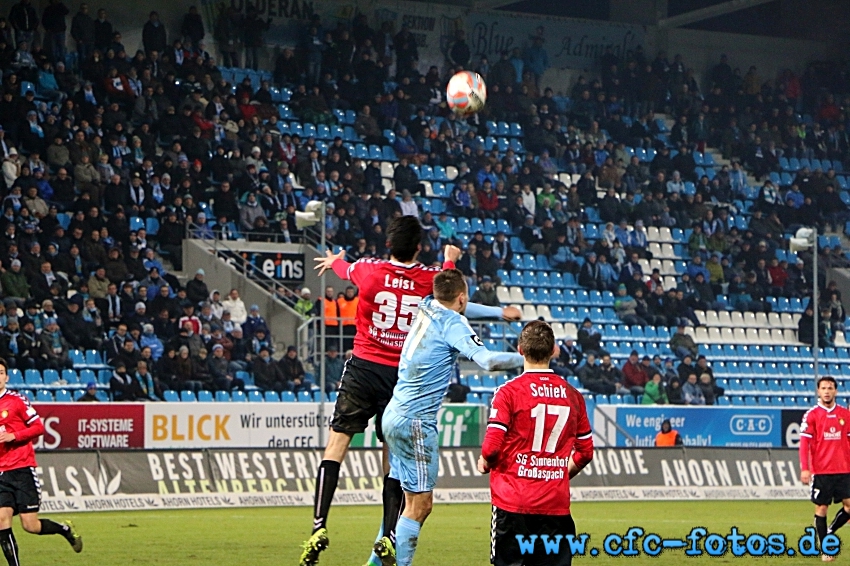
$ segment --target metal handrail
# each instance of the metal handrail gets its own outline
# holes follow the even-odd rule
[[[621,434],[626,438],[627,446],[635,446],[635,438],[618,423],[603,411],[594,411],[592,418],[592,422],[595,422],[596,415],[601,415],[606,424],[611,425]],[[598,440],[604,447],[616,447],[616,440],[613,444],[609,442],[604,434],[598,432],[594,426],[593,430],[594,434],[594,441]]]
[[[191,239],[201,242],[205,242],[215,256],[234,268],[238,272],[247,277],[268,291],[271,296],[285,307],[294,315],[300,318],[300,314],[294,309],[296,302],[294,290],[290,288],[285,284],[270,277],[247,259],[242,257],[241,253],[226,244],[226,240],[190,237],[198,226],[190,222],[187,226],[187,233]],[[279,292],[281,288],[288,294],[282,296]]]

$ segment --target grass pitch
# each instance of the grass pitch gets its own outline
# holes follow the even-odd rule
[[[38,537],[24,533],[16,519],[14,526],[23,565],[115,566],[129,564],[176,565],[229,564],[260,566],[297,566],[301,542],[306,538],[311,524],[311,508],[244,508],[234,509],[154,511],[49,515],[55,519],[71,518],[83,536],[86,548],[77,556],[61,537]],[[610,532],[625,533],[631,525],[666,536],[684,538],[692,527],[699,526],[724,535],[735,525],[745,534],[783,533],[794,544],[812,522],[813,505],[805,501],[732,501],[574,503],[573,512],[579,531],[591,534],[591,545],[601,549],[604,536]],[[450,505],[437,505],[423,530],[415,562],[416,566],[449,566],[488,565],[490,506],[465,504]],[[380,522],[380,507],[339,506],[332,509],[329,524],[331,546],[322,556],[321,566],[363,566]],[[682,550],[667,550],[657,557],[586,557],[574,559],[574,564],[648,564],[669,566],[696,563],[753,563],[753,558],[734,556],[686,558]],[[819,557],[784,557],[761,558],[761,563],[802,564],[820,563]],[[843,536],[850,532],[850,525],[838,532]],[[831,506],[829,520],[838,508]],[[844,555],[835,563],[847,563]]]

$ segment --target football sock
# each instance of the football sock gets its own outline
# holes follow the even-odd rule
[[[51,535],[60,534],[66,537],[70,532],[70,528],[66,525],[61,524],[51,520],[40,519],[41,529],[38,535]]]
[[[827,528],[826,517],[823,517],[815,515],[815,528],[818,536],[819,542],[821,545],[824,539],[827,534]]]
[[[316,488],[314,502],[314,518],[313,533],[326,526],[327,518],[333,497],[338,484],[340,468],[340,463],[330,460],[323,460],[321,463],[316,483]]]
[[[836,514],[832,522],[829,526],[828,531],[829,533],[833,533],[841,527],[850,520],[850,514],[842,506]]]
[[[18,551],[18,547],[13,533],[11,528],[0,530],[0,544],[9,566],[20,566]]]
[[[397,566],[411,566],[418,543],[418,538],[421,527],[421,524],[407,517],[402,517],[398,519],[396,533],[397,540],[396,547],[396,556]]]
[[[379,557],[378,557],[373,550],[367,562],[367,566],[381,566],[381,561]],[[383,538],[384,534],[384,526],[383,521],[378,532],[375,541],[375,545]]]
[[[404,494],[399,480],[392,478],[388,475],[384,478],[383,497],[383,508],[384,512],[383,521],[384,528],[383,535],[388,537],[395,545],[396,537],[396,527],[399,518],[404,507]]]

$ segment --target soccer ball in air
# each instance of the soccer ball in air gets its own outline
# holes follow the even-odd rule
[[[481,76],[474,72],[468,71],[462,71],[454,75],[450,80],[447,87],[447,101],[449,106],[455,113],[464,115],[476,113],[482,109],[486,102],[487,95],[486,86]]]

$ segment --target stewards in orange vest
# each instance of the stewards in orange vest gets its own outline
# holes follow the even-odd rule
[[[325,294],[321,301],[326,326],[339,326],[340,313],[338,303],[334,296],[335,292],[333,287],[329,286],[325,288]]]
[[[345,289],[344,295],[337,300],[339,311],[343,326],[354,326],[356,323],[356,316],[357,306],[359,302],[359,297],[355,295],[355,288],[350,286]]]
[[[343,345],[343,350],[353,348],[354,338],[356,331],[356,316],[359,299],[353,286],[347,286],[343,296],[337,299],[340,316],[342,320],[344,340]]]
[[[655,446],[660,447],[670,447],[683,445],[683,441],[677,431],[672,429],[671,424],[669,419],[665,419],[662,423],[661,428],[655,439]]]

